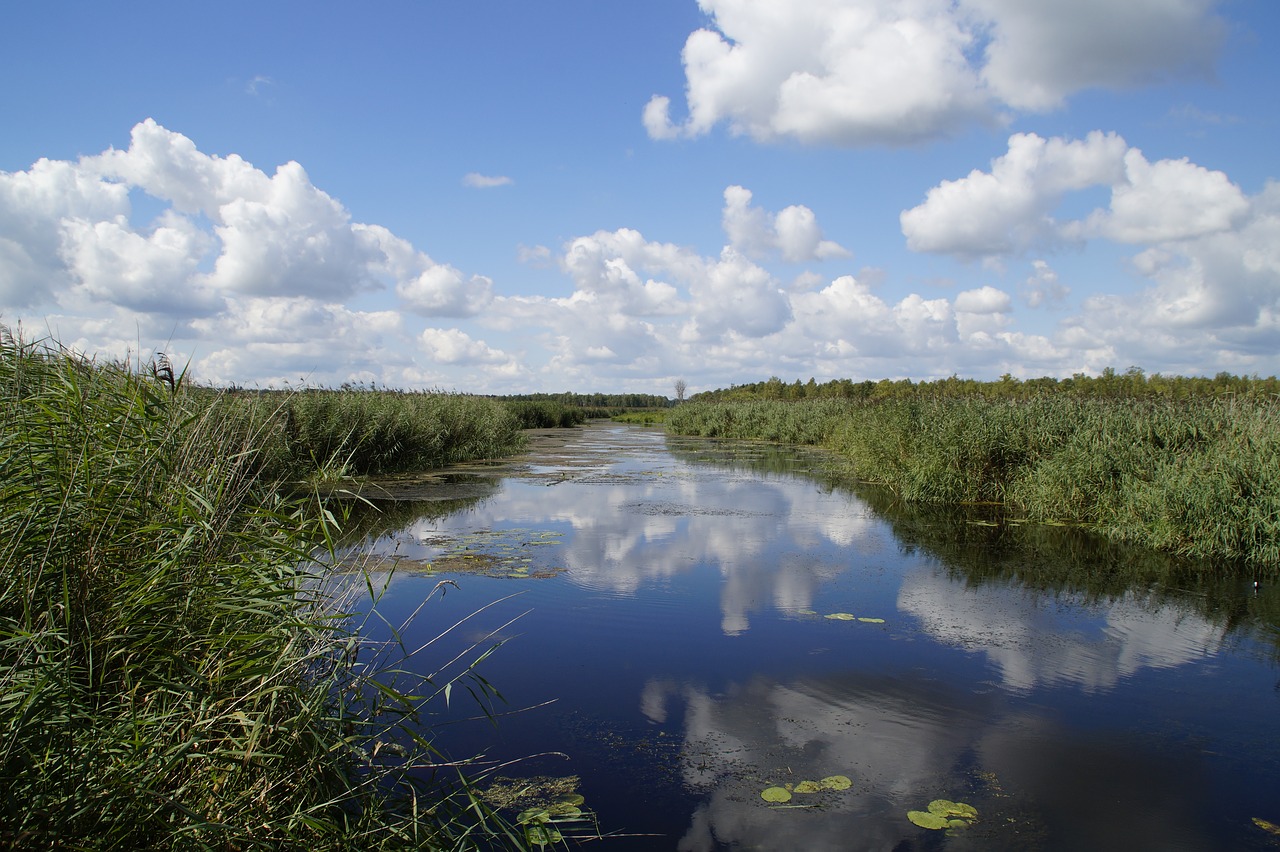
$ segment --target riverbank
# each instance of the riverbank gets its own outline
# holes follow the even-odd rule
[[[0,808],[0,847],[97,849],[454,848],[504,830],[414,721],[425,705],[460,680],[482,697],[488,688],[466,661],[433,681],[403,677],[395,647],[371,647],[346,613],[351,582],[329,582],[340,513],[297,485],[323,475],[406,469],[514,452],[523,444],[518,419],[499,402],[452,395],[321,392],[284,396],[190,388],[163,358],[144,370],[88,360],[48,343],[25,343],[5,333],[0,339],[0,767],[6,794]]]
[[[1031,520],[1086,525],[1112,538],[1191,557],[1246,563],[1273,574],[1280,569],[1280,403],[1274,397],[1088,398],[1059,395],[1025,399],[919,398],[866,401],[827,399],[795,401],[690,402],[670,410],[665,427],[674,434],[761,440],[822,447],[836,451],[856,479],[884,484],[906,501],[940,503],[996,502]]]

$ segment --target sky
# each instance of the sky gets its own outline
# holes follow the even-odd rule
[[[496,394],[563,391],[674,394],[677,378],[692,392],[763,380],[1066,376],[1112,368],[1187,375],[1280,373],[1280,14],[1276,0],[653,0],[517,0],[334,2],[50,2],[7,5],[0,53],[0,325],[102,358],[145,359],[162,350],[197,382],[254,387],[367,385]]]

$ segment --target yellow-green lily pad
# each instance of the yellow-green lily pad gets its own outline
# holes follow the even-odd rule
[[[886,619],[875,617],[859,617],[858,620],[859,622],[872,624],[884,624]]]
[[[849,789],[852,785],[852,781],[847,776],[841,775],[834,775],[824,778],[819,782],[824,789],[840,791]]]
[[[761,796],[765,801],[773,803],[784,803],[790,801],[792,797],[791,792],[784,788],[778,786],[774,786],[765,789],[761,792]]]
[[[819,782],[805,780],[795,785],[794,792],[803,794],[816,793],[824,789]]]
[[[856,619],[853,614],[842,612],[827,614],[824,618],[835,620],[851,621]]]
[[[949,820],[944,817],[925,811],[912,810],[907,813],[908,819],[914,824],[922,828],[933,830],[939,830],[949,828]]]
[[[928,811],[933,814],[944,817],[958,817],[971,820],[977,818],[978,812],[973,806],[963,803],[959,803],[948,800],[939,799],[931,802],[928,807]]]
[[[549,818],[549,813],[546,808],[538,807],[531,807],[519,813],[516,819],[517,824],[522,824],[534,822],[542,822]]]
[[[1275,835],[1280,835],[1280,826],[1277,825],[1269,821],[1256,817],[1255,816],[1252,820],[1255,825],[1261,829]]]
[[[539,847],[548,846],[563,841],[563,836],[560,831],[552,826],[543,824],[538,824],[526,827],[525,831],[526,839],[532,844]]]

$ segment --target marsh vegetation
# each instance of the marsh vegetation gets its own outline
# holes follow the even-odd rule
[[[1083,524],[1110,537],[1192,557],[1244,562],[1274,571],[1280,567],[1280,398],[1262,393],[1203,395],[1045,393],[1037,395],[951,395],[927,389],[862,399],[829,396],[791,400],[692,401],[671,410],[665,427],[674,434],[762,440],[834,449],[854,478],[885,485],[906,502],[957,504],[996,503],[1033,522]]]
[[[11,848],[250,849],[455,848],[493,834],[515,841],[462,776],[463,767],[439,755],[422,714],[460,681],[484,701],[493,693],[472,667],[485,652],[480,646],[450,668],[408,666],[412,655],[394,640],[371,643],[348,613],[351,578],[336,581],[330,570],[342,514],[297,484],[324,471],[377,472],[512,452],[521,445],[517,418],[499,402],[457,396],[321,392],[284,396],[190,388],[162,357],[147,368],[88,360],[48,342],[26,343],[5,332],[0,341],[0,770],[5,796],[0,808],[0,846]],[[378,591],[356,580],[361,594]]]

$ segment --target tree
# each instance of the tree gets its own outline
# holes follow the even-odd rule
[[[687,388],[687,383],[682,379],[677,379],[674,385],[675,393],[676,391],[677,402],[683,402]]]

